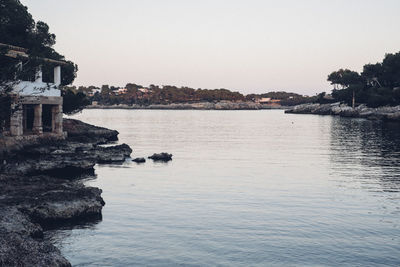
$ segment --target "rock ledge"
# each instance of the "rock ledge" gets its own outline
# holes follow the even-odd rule
[[[47,240],[43,239],[43,231],[56,228],[62,225],[98,221],[101,217],[102,207],[106,204],[101,196],[102,190],[98,188],[84,186],[80,179],[82,174],[94,174],[94,165],[98,163],[118,163],[123,162],[130,156],[132,149],[126,144],[105,147],[100,145],[116,141],[119,132],[87,124],[76,120],[66,119],[63,127],[68,134],[68,138],[55,138],[51,136],[24,138],[22,143],[17,140],[0,140],[0,266],[71,266],[58,249]]]

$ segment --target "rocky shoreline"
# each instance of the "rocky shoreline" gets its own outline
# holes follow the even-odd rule
[[[207,102],[185,103],[176,103],[166,104],[136,105],[127,105],[123,104],[117,105],[95,105],[87,106],[86,109],[139,109],[162,110],[249,110],[272,109],[283,109],[288,107],[278,105],[274,105],[262,104],[249,101],[243,102],[220,101],[218,102]]]
[[[400,106],[388,107],[370,108],[364,105],[360,105],[354,108],[348,106],[344,104],[338,103],[334,103],[330,104],[307,104],[299,105],[289,109],[285,110],[285,113],[300,114],[307,114],[330,115],[334,115],[343,117],[362,118],[372,120],[395,121],[400,122]]]
[[[81,179],[82,174],[94,174],[94,165],[98,163],[122,163],[132,153],[131,148],[125,144],[105,147],[100,145],[117,141],[118,132],[90,125],[76,120],[66,119],[64,123],[64,130],[68,133],[68,137],[62,138],[49,135],[38,138],[27,138],[19,140],[3,139],[1,144],[0,157],[1,161],[0,170],[0,266],[71,266],[58,249],[48,241],[43,238],[43,232],[47,229],[53,229],[65,224],[95,221],[101,219],[101,211],[105,203],[101,196],[101,189],[93,187],[85,187]]]

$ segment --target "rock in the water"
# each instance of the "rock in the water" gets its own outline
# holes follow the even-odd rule
[[[140,158],[136,158],[131,161],[138,163],[142,163],[146,162],[145,158],[141,157]]]
[[[162,161],[166,162],[172,160],[172,156],[174,155],[168,153],[162,152],[163,153],[158,153],[160,154],[155,153],[151,156],[147,157],[155,161]]]
[[[97,162],[102,163],[108,163],[121,162],[125,161],[125,158],[129,157],[132,152],[132,150],[127,144],[124,144],[115,146],[107,147],[98,147],[96,148],[94,153],[93,154],[97,156]]]

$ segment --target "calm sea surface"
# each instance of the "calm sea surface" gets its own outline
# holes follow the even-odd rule
[[[86,110],[73,117],[93,124],[118,130],[120,142],[129,144],[133,149],[132,157],[146,157],[156,152],[168,152],[174,154],[172,162],[138,164],[128,161],[121,165],[97,165],[96,170],[97,178],[86,181],[88,185],[102,188],[105,202],[102,221],[69,229],[54,231],[48,234],[74,266],[339,266],[400,266],[400,129],[399,125],[326,116],[285,114],[281,111],[187,111],[127,110]]]

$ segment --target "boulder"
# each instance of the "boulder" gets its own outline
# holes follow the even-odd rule
[[[165,152],[161,152],[163,153],[155,153],[151,156],[150,156],[147,158],[151,159],[155,161],[162,161],[167,162],[171,160],[173,155]]]
[[[138,163],[142,163],[146,162],[146,159],[142,157],[138,158],[136,158],[131,161]]]

